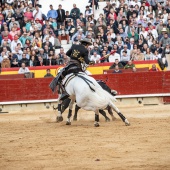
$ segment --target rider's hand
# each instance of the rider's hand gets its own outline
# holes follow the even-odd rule
[[[90,65],[94,65],[96,63],[94,61],[90,61],[89,64]]]

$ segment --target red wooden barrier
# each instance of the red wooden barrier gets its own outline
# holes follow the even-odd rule
[[[118,90],[118,94],[124,95],[135,94],[143,94],[164,93],[170,93],[170,71],[166,71],[168,72],[139,72],[129,73],[117,74],[93,75],[94,78],[100,80],[106,81],[106,82],[110,87],[112,89]],[[38,78],[36,79],[26,79],[0,80],[0,102],[7,101],[11,101],[32,100],[55,99],[59,96],[55,93],[54,95],[49,87],[50,81],[51,83],[52,78]]]
[[[24,78],[26,79],[7,80],[0,80],[1,87],[0,90],[0,102],[7,101],[13,101],[32,100],[37,100],[50,99],[54,99],[58,97],[57,93],[53,94],[50,88],[49,87],[50,81],[51,83],[52,78],[46,78],[28,79]]]
[[[0,79],[12,79],[25,78],[25,75],[23,74],[11,74],[9,75],[0,75]]]

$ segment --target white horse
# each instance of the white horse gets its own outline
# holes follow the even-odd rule
[[[66,76],[63,81],[63,85],[64,85],[67,92],[70,96],[71,101],[69,105],[69,112],[66,125],[67,124],[71,124],[71,119],[73,105],[76,100],[77,105],[83,109],[89,111],[94,111],[95,113],[95,121],[94,125],[97,127],[99,126],[99,109],[105,109],[108,105],[118,114],[125,124],[126,125],[130,125],[129,121],[127,120],[119,110],[113,103],[116,99],[110,94],[106,91],[102,89],[100,85],[97,83],[95,79],[89,76],[82,72],[81,72],[77,74],[76,75],[72,73]],[[57,121],[61,121],[63,120],[61,112],[61,107],[59,101]]]

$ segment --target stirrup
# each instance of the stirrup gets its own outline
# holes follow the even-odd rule
[[[63,101],[69,97],[69,96],[66,92],[62,94],[59,100],[62,100]]]

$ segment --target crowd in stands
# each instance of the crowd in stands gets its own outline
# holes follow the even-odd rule
[[[46,66],[67,64],[69,60],[69,56],[66,55],[61,43],[63,39],[67,41],[67,44],[79,44],[81,39],[88,38],[92,41],[93,45],[89,47],[89,58],[96,63],[113,62],[117,59],[123,67],[130,61],[158,60],[166,68],[170,59],[170,0],[105,0],[106,5],[103,9],[103,12],[95,19],[94,17],[91,0],[89,2],[82,12],[74,3],[71,11],[65,11],[61,3],[56,10],[52,5],[49,6],[49,10],[47,14],[42,13],[42,6],[35,0],[3,0],[0,5],[0,46],[0,64],[2,68],[19,67],[24,63],[26,67],[37,66]],[[95,0],[96,11],[100,6],[99,0]],[[56,53],[56,49],[60,49],[60,53]]]

